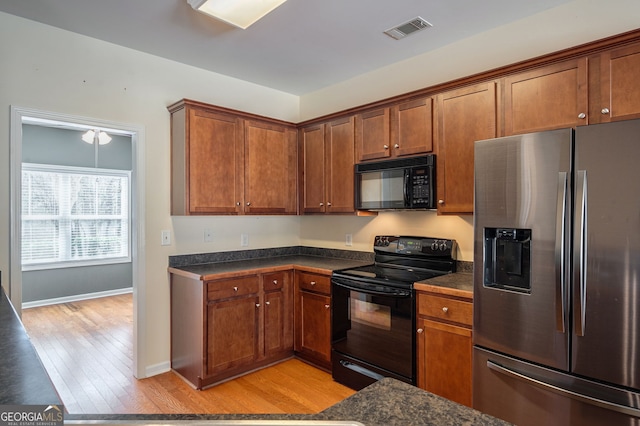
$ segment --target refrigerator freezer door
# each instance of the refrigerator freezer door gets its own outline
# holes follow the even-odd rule
[[[473,408],[520,426],[534,425],[557,426],[575,425],[584,426],[614,425],[619,426],[637,426],[640,422],[640,393],[616,388],[556,371],[478,348],[474,348],[473,381]]]
[[[474,344],[567,371],[569,362],[568,295],[567,287],[568,279],[570,216],[564,213],[571,205],[571,175],[572,129],[560,130],[475,142],[474,281]],[[531,232],[530,243],[509,260],[494,259],[500,252],[497,242],[487,242],[492,235],[505,239],[512,235],[517,240],[520,232]],[[518,274],[520,270],[512,265],[512,259],[517,259],[531,272],[529,278],[522,272],[520,287],[492,285],[491,279],[508,283],[500,274]],[[496,268],[491,262],[507,266],[500,266],[504,271],[495,272]]]
[[[640,390],[640,155],[640,119],[580,127],[576,130],[575,155],[576,184],[574,238],[574,314],[572,364],[573,373]]]

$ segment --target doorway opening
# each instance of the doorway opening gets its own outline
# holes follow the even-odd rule
[[[26,306],[38,306],[29,299],[56,301],[74,300],[112,294],[133,293],[133,373],[136,378],[146,377],[144,363],[144,284],[144,180],[144,130],[142,126],[11,106],[11,252],[9,297],[20,315],[26,297]],[[106,276],[105,269],[119,277],[115,286],[107,280],[95,287],[87,284],[91,279]],[[61,293],[52,292],[56,285],[46,285],[57,280],[73,282]],[[38,243],[48,238],[56,241],[44,250]],[[69,146],[71,140],[78,145]]]

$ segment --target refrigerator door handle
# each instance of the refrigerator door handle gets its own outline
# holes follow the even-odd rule
[[[575,234],[578,239],[577,244],[577,248],[574,252],[574,263],[577,267],[574,268],[574,281],[577,285],[577,290],[579,293],[576,298],[575,307],[575,333],[579,336],[584,336],[585,332],[586,310],[586,267],[587,245],[586,239],[587,231],[587,179],[586,170],[578,170],[576,178],[576,187],[577,191],[576,198],[576,230]]]
[[[635,408],[622,405],[585,395],[527,376],[527,375],[498,364],[490,360],[487,360],[487,367],[492,370],[501,373],[510,377],[524,381],[530,384],[557,394],[565,396],[581,402],[636,417],[640,417],[640,409]]]
[[[565,249],[566,237],[566,219],[567,191],[567,172],[559,172],[558,177],[557,207],[556,210],[556,234],[555,259],[556,281],[556,323],[557,331],[565,334],[566,314],[567,310],[566,301],[566,253]]]

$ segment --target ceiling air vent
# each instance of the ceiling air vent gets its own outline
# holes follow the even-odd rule
[[[393,38],[399,40],[409,35],[433,26],[431,24],[420,17],[416,17],[416,18],[392,28],[383,32]]]

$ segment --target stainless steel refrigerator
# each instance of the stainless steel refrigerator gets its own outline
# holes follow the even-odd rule
[[[474,322],[473,407],[482,411],[520,425],[640,425],[640,119],[480,141],[475,143],[474,279]]]

